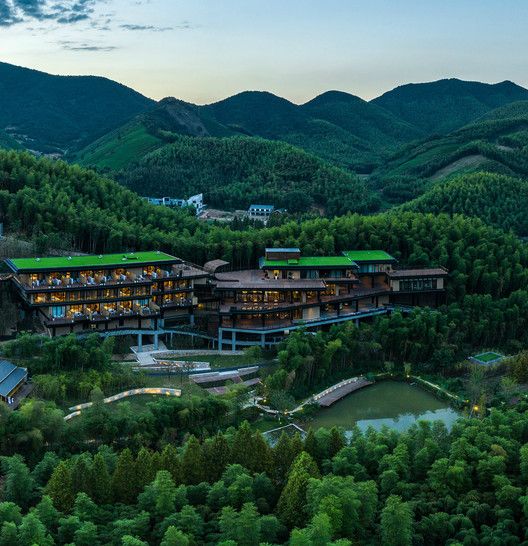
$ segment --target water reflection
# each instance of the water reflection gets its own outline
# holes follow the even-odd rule
[[[442,421],[449,429],[459,416],[458,412],[452,408],[445,402],[417,386],[393,381],[384,381],[371,386],[350,395],[329,408],[321,410],[314,419],[305,425],[313,428],[339,426],[345,430],[351,430],[355,424],[362,430],[372,427],[377,430],[386,426],[403,432],[419,420]]]

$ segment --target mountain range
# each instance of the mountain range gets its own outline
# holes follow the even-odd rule
[[[528,100],[528,90],[508,81],[494,84],[447,79],[434,82],[400,86],[369,102],[345,92],[328,91],[300,106],[268,92],[246,91],[209,105],[199,106],[171,98],[156,102],[127,87],[105,78],[90,76],[56,76],[0,62],[0,144],[16,142],[22,147],[44,153],[64,154],[84,164],[110,168],[119,168],[166,143],[175,134],[200,137],[205,136],[221,137],[239,135],[283,141],[303,149],[337,165],[359,172],[371,172],[403,144],[456,130],[497,108],[517,101]]]
[[[402,85],[369,102],[342,91],[328,91],[300,106],[266,91],[246,91],[209,105],[200,106],[169,97],[157,102],[111,80],[92,76],[62,77],[0,63],[0,148],[29,149],[35,153],[51,155],[103,171],[138,192],[156,195],[185,195],[204,191],[207,202],[214,206],[245,207],[250,200],[268,200],[295,211],[318,210],[329,215],[353,211],[369,211],[410,201],[425,193],[438,182],[466,173],[485,171],[516,177],[528,177],[528,90],[509,81],[493,84],[448,79],[427,83]]]

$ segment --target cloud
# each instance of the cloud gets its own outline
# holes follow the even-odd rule
[[[140,31],[163,32],[175,30],[189,30],[195,27],[188,21],[182,21],[179,25],[163,27],[151,25],[137,24],[121,24],[120,28],[131,31]]]
[[[11,3],[6,0],[0,0],[0,26],[11,26],[21,21],[17,16],[15,12]]]
[[[146,31],[163,32],[173,30],[173,27],[160,27],[152,25],[130,24],[120,24],[120,28],[131,31]]]
[[[93,15],[95,4],[107,2],[105,0],[0,0],[0,26],[11,26],[24,21],[41,21],[50,20],[60,24],[71,24],[88,19]]]
[[[86,42],[66,41],[59,42],[62,49],[69,51],[86,52],[110,52],[119,48],[117,46],[105,45],[100,45],[93,43]]]

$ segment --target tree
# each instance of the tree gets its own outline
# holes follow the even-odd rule
[[[281,520],[290,527],[302,527],[306,521],[307,517],[306,506],[306,492],[310,478],[319,477],[319,473],[316,463],[308,453],[302,452],[294,461],[290,470],[286,484],[280,496],[277,506],[277,511]]]
[[[387,546],[410,546],[412,543],[412,522],[413,520],[412,511],[408,504],[402,501],[400,496],[390,495],[387,499],[381,515],[381,535],[383,544]]]
[[[74,533],[74,542],[76,546],[95,546],[99,543],[98,536],[98,531],[97,527],[93,522],[89,521],[84,521],[81,525]]]
[[[91,498],[97,503],[101,505],[109,503],[112,497],[112,481],[105,458],[101,453],[97,453],[94,457],[90,470],[89,491]]]
[[[167,530],[164,535],[163,539],[160,546],[189,546],[189,540],[187,536],[183,533],[173,526],[169,526]]]
[[[163,449],[161,455],[160,463],[161,469],[165,470],[169,472],[175,484],[180,484],[182,481],[182,471],[181,464],[178,452],[176,448],[171,444],[167,444]]]
[[[35,506],[34,511],[38,518],[45,526],[50,531],[56,528],[59,520],[60,515],[58,511],[53,504],[52,500],[48,495],[44,495],[38,504]]]
[[[34,513],[28,513],[23,519],[21,524],[18,529],[18,539],[21,545],[27,546],[37,544],[40,546],[52,546],[54,541],[50,535],[46,532],[46,528]]]
[[[182,461],[182,477],[185,484],[197,484],[204,480],[204,467],[202,453],[202,448],[198,440],[193,436],[191,436],[186,443]]]
[[[122,543],[121,541],[122,546],[149,546],[147,542],[141,540],[133,536],[129,535],[126,535],[122,537]]]
[[[237,535],[238,539],[237,542],[242,546],[258,546],[260,539],[261,522],[255,506],[253,503],[245,503],[243,506],[239,514],[237,524]]]
[[[73,513],[76,516],[82,521],[96,521],[97,517],[99,511],[97,506],[94,502],[86,493],[81,492],[77,494],[75,499]]]
[[[64,461],[61,461],[54,470],[45,488],[46,494],[50,496],[56,508],[62,512],[68,513],[72,509],[74,501],[73,481],[70,467],[68,463]]]
[[[130,450],[126,447],[120,454],[117,461],[116,468],[112,476],[111,481],[112,496],[115,502],[120,502],[126,504],[131,504],[136,501],[137,491],[135,477],[135,464]]]
[[[2,496],[4,500],[13,502],[24,509],[28,507],[34,495],[35,484],[28,468],[19,456],[15,456],[4,460],[4,465],[7,469],[4,487]]]

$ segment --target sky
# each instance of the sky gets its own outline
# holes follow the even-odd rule
[[[528,2],[524,0],[0,0],[0,60],[56,74],[89,74],[105,76],[129,86],[154,99],[170,96],[200,104],[213,102],[245,90],[267,90],[299,104],[329,89],[339,89],[369,100],[403,83],[429,81],[449,77],[493,83],[508,79],[528,88],[527,52],[528,48]]]

